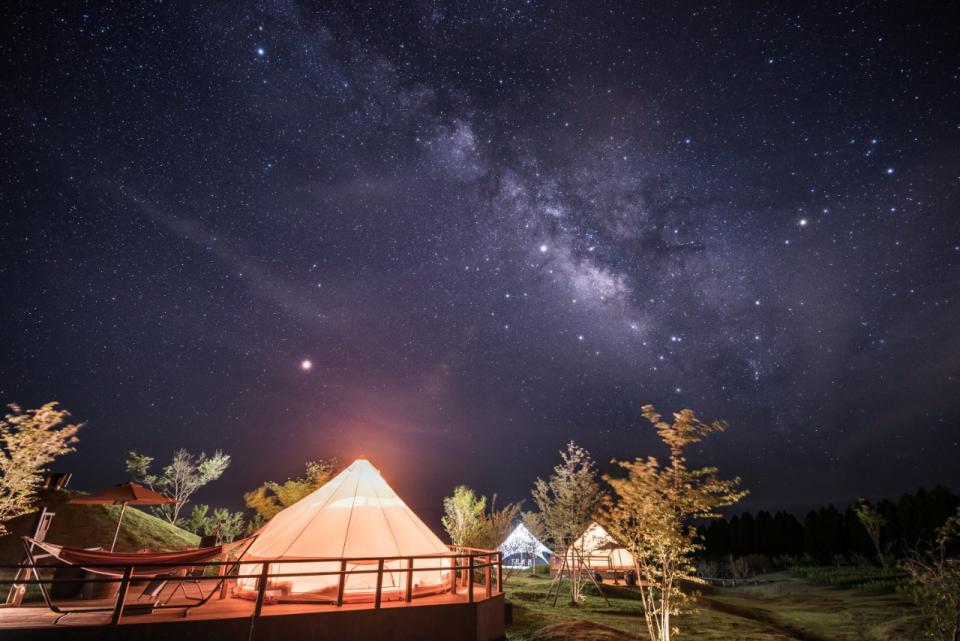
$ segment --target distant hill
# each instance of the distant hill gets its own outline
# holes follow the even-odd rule
[[[42,493],[38,506],[44,506],[55,513],[46,541],[76,547],[110,546],[120,512],[120,506],[78,505],[67,504],[67,500],[82,493],[63,491]],[[116,551],[135,551],[145,548],[156,550],[169,550],[196,547],[199,543],[199,537],[141,510],[128,506],[125,513],[122,527],[116,545]],[[0,563],[16,563],[20,561],[22,552],[21,537],[32,534],[37,512],[15,518],[6,524],[9,534],[0,537]]]

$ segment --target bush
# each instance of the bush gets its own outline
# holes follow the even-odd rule
[[[792,569],[791,573],[817,584],[841,588],[853,588],[866,591],[885,592],[896,592],[906,583],[906,573],[899,569],[893,568],[884,569],[873,566],[846,566],[798,566]]]

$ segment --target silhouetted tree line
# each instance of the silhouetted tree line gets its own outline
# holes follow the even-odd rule
[[[703,530],[705,541],[704,555],[708,557],[743,556],[759,553],[774,558],[785,555],[798,558],[805,555],[816,561],[832,561],[838,556],[876,558],[876,551],[864,527],[851,506],[841,511],[831,504],[808,513],[802,522],[791,513],[761,511],[755,514],[745,513],[709,523]],[[884,520],[881,532],[881,544],[886,554],[901,558],[907,551],[917,548],[920,543],[931,539],[935,530],[957,511],[960,497],[947,488],[939,485],[930,491],[921,488],[914,494],[906,493],[895,501],[881,500],[875,507]]]

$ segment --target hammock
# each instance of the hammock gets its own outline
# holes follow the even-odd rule
[[[65,564],[80,566],[87,571],[101,575],[118,578],[122,577],[125,566],[133,566],[131,578],[148,578],[163,574],[171,574],[197,563],[204,563],[223,554],[223,546],[216,546],[185,551],[154,553],[122,553],[83,549],[57,545],[45,542],[36,541],[28,537],[23,538]]]
[[[29,537],[22,537],[26,558],[26,566],[30,567],[45,603],[51,611],[60,615],[54,621],[55,625],[63,617],[75,612],[97,612],[114,611],[114,623],[118,622],[124,606],[121,589],[115,600],[114,605],[106,607],[95,606],[66,609],[59,606],[52,601],[39,575],[35,556],[32,551],[34,545],[62,562],[79,566],[91,572],[113,578],[122,578],[125,567],[131,567],[130,579],[167,578],[173,581],[184,581],[172,575],[185,568],[198,567],[190,564],[203,563],[221,555],[226,555],[236,549],[243,548],[237,559],[222,567],[219,578],[213,590],[193,604],[169,605],[170,596],[167,603],[155,603],[153,609],[177,608],[186,611],[204,604],[216,593],[220,591],[225,582],[240,563],[256,536],[226,545],[179,552],[155,553],[121,553],[73,548],[37,541]]]

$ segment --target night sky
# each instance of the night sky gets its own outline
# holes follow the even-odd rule
[[[488,3],[163,2],[7,3],[2,11],[0,115],[0,400],[34,406],[55,398],[86,422],[77,451],[57,466],[74,472],[73,489],[93,489],[125,480],[123,458],[129,448],[167,459],[174,448],[228,451],[234,464],[196,500],[240,508],[242,491],[301,472],[307,458],[368,456],[413,508],[437,526],[441,498],[460,482],[508,500],[527,499],[534,477],[547,474],[569,438],[587,447],[606,470],[610,458],[663,453],[639,408],[653,402],[664,413],[685,407],[732,424],[691,456],[744,478],[750,508],[802,510],[822,502],[894,495],[927,484],[960,485],[960,10],[955,3],[590,3],[529,1]]]

